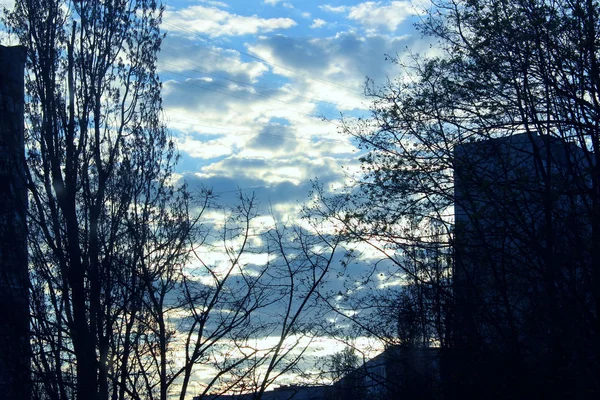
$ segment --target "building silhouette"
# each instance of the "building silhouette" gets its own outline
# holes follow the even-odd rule
[[[30,362],[28,288],[26,225],[27,193],[25,182],[24,156],[24,66],[26,53],[23,47],[8,47],[0,46],[0,397],[17,400],[30,398]]]
[[[454,306],[451,318],[452,344],[445,370],[454,387],[449,396],[467,395],[477,398],[522,398],[541,395],[583,398],[595,391],[594,365],[596,361],[591,350],[595,339],[592,300],[593,266],[591,262],[591,160],[589,152],[560,138],[525,133],[457,146],[454,153],[455,217],[453,289],[454,293]]]
[[[406,347],[394,345],[388,347],[381,353],[335,382],[328,398],[333,400],[354,399],[370,399],[374,400],[409,399],[435,400],[443,398],[443,394],[440,364],[440,349],[429,347]]]

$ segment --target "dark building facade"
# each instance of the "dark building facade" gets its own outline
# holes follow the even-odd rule
[[[523,398],[547,394],[581,398],[594,391],[592,375],[596,361],[591,352],[594,320],[590,286],[594,267],[591,262],[590,183],[591,160],[588,152],[559,138],[526,133],[457,146],[454,156],[455,210],[455,258],[453,275],[454,305],[452,318],[452,360],[446,369],[457,386],[471,389],[468,395],[480,398]]]
[[[361,399],[380,400],[407,399],[438,400],[443,398],[442,380],[440,362],[440,348],[414,347],[390,346],[377,356],[367,361],[361,366],[343,377],[333,384],[329,398],[334,400],[353,399],[357,400]]]
[[[8,47],[0,46],[0,397],[8,399],[30,399],[30,362],[28,288],[26,226],[27,192],[25,183],[24,156],[24,68],[26,53],[23,47]]]

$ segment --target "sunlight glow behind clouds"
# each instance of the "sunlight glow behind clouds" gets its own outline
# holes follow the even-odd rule
[[[230,137],[226,137],[209,140],[195,140],[191,135],[186,135],[175,138],[176,143],[178,147],[194,158],[209,159],[217,158],[223,156],[231,155],[235,143]]]

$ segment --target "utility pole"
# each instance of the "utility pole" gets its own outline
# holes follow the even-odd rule
[[[26,214],[27,210],[27,196],[24,155],[24,66],[27,52],[23,46],[10,47],[0,46],[0,398],[23,400],[31,398],[31,350],[29,340],[30,325],[28,294],[29,284],[28,271]]]

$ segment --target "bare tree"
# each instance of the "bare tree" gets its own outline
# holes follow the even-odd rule
[[[228,392],[251,393],[259,400],[267,388],[287,374],[302,374],[304,356],[319,332],[315,321],[322,318],[322,310],[317,300],[317,292],[324,284],[336,252],[338,238],[319,235],[316,227],[313,232],[296,227],[290,228],[273,220],[273,226],[256,225],[255,220],[259,209],[253,196],[248,197],[240,194],[239,205],[231,212],[220,233],[220,247],[214,237],[206,236],[206,242],[195,250],[196,260],[184,282],[184,301],[186,305],[182,310],[181,324],[178,329],[182,337],[184,353],[182,367],[173,371],[171,380],[178,378],[183,382],[178,396],[183,399],[197,367],[210,367],[215,371],[207,382],[202,383],[200,397]],[[208,252],[218,252],[226,258],[221,263],[213,264],[204,261],[202,254]],[[250,257],[263,257],[264,263],[249,262]]]
[[[335,381],[343,377],[351,372],[360,366],[361,358],[356,354],[356,350],[352,347],[348,346],[339,352],[335,353],[331,356],[330,362],[330,366],[332,378]]]
[[[149,295],[148,283],[158,275],[168,280],[171,272],[183,262],[193,222],[187,213],[188,197],[184,188],[176,188],[169,182],[176,157],[173,145],[160,118],[160,85],[154,66],[162,37],[159,28],[162,9],[153,1],[46,1],[24,0],[16,2],[14,10],[4,15],[4,22],[28,49],[27,72],[26,140],[29,190],[31,206],[29,215],[32,292],[32,321],[34,357],[34,375],[39,385],[35,393],[41,398],[122,398],[134,395],[136,389],[126,384],[134,367],[131,362],[132,347],[141,341],[137,325]]]

